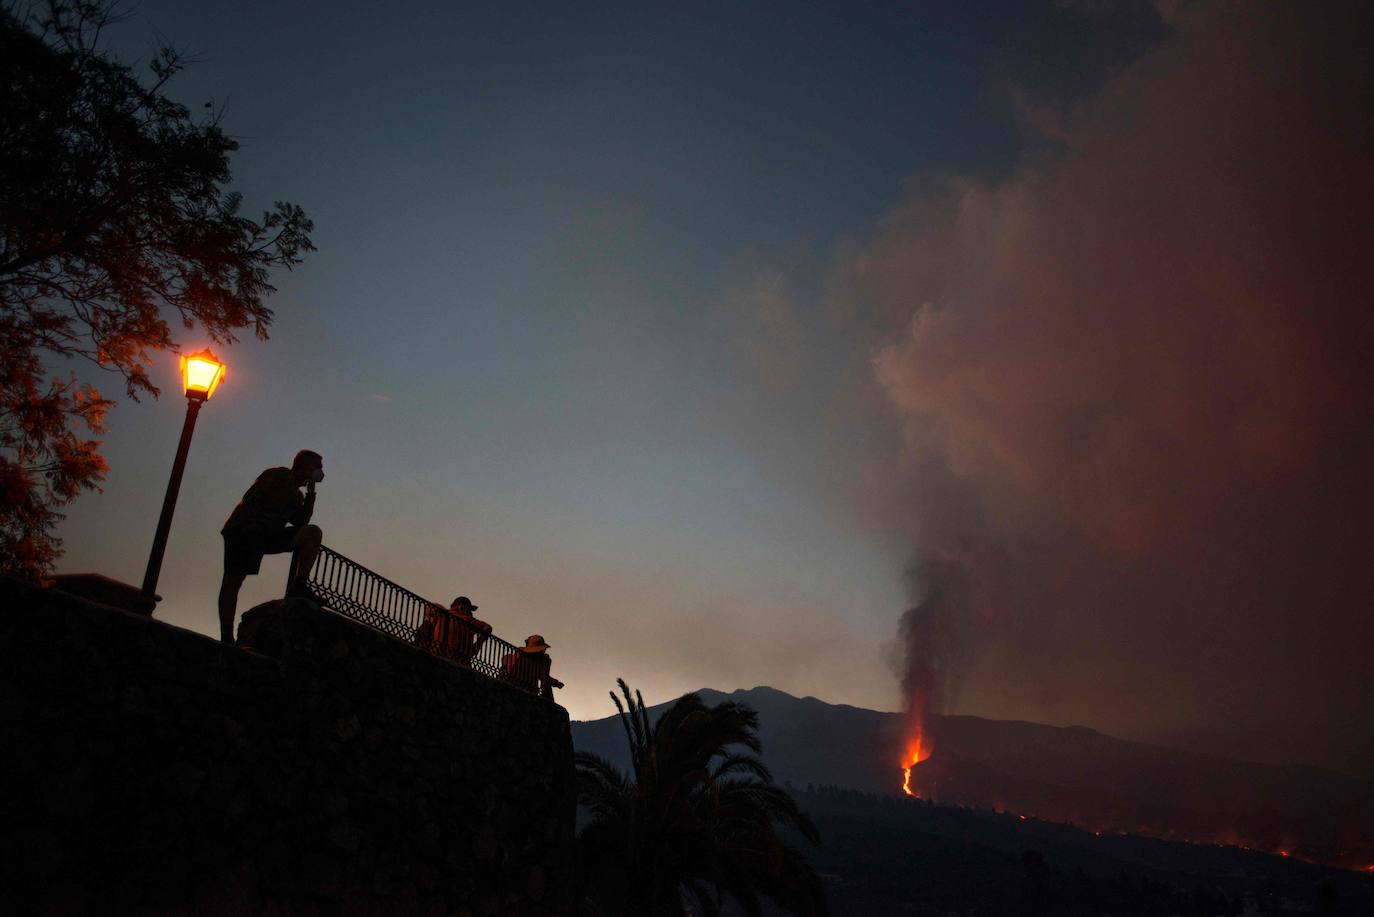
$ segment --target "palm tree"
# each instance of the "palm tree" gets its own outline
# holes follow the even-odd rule
[[[779,827],[791,829],[814,844],[819,840],[814,826],[755,755],[760,751],[755,710],[731,701],[708,707],[695,692],[682,696],[653,724],[640,695],[618,679],[622,699],[611,693],[631,750],[632,774],[626,775],[604,757],[577,752],[579,802],[591,816],[578,838],[579,899],[596,914],[677,917],[686,914],[686,901],[692,901],[692,913],[715,917],[726,900],[732,900],[749,915],[761,915],[763,897],[802,917],[823,917],[827,912],[822,882],[798,850],[779,837]]]

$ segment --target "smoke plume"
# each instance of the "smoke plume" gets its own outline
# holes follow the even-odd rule
[[[917,734],[925,735],[930,713],[941,713],[957,688],[958,660],[964,644],[963,624],[968,620],[968,573],[958,560],[950,558],[928,558],[915,564],[908,572],[909,586],[917,602],[901,616],[898,635],[902,653],[900,672],[904,707]]]
[[[850,288],[882,314],[903,315],[904,333],[879,351],[872,368],[901,424],[900,456],[883,501],[917,553],[919,603],[902,618],[906,692],[940,701],[948,689],[949,636],[968,630],[963,705],[974,712],[1089,724],[1130,736],[1205,746],[1257,758],[1324,763],[1368,772],[1374,753],[1368,702],[1374,695],[1374,629],[1374,353],[1370,69],[1359,4],[1207,4],[1186,5],[1173,20],[1171,36],[1116,76],[1097,95],[1052,119],[1057,144],[999,183],[948,180],[917,186],[846,266]]]

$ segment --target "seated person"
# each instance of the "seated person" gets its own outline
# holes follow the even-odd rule
[[[563,687],[563,683],[550,676],[551,659],[546,652],[550,647],[541,635],[535,634],[528,637],[524,646],[518,648],[516,652],[507,654],[502,661],[499,679],[532,693],[552,699],[552,689]]]
[[[486,622],[476,618],[472,613],[478,608],[467,596],[459,596],[454,599],[449,608],[450,615],[446,616],[443,637],[440,641],[442,654],[467,666],[492,632],[492,627]]]
[[[424,621],[415,633],[415,641],[417,645],[436,654],[468,665],[492,632],[490,624],[476,618],[472,613],[478,608],[467,596],[457,596],[447,610],[435,602],[426,608]]]

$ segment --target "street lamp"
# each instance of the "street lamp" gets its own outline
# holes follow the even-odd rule
[[[180,357],[180,368],[184,393],[187,399],[187,412],[149,558],[140,594],[156,601],[156,589],[177,498],[196,420],[201,406],[209,399],[225,376],[226,368],[210,350],[206,349],[197,353]]]

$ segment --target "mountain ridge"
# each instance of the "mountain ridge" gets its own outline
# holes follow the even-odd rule
[[[1249,846],[1359,869],[1374,863],[1374,843],[1364,826],[1374,823],[1374,781],[1306,765],[1272,765],[1124,739],[1084,726],[1052,726],[1030,722],[958,715],[932,717],[927,730],[935,749],[933,757],[912,770],[912,786],[919,795],[937,802],[1035,815],[1104,832],[1128,832],[1173,839]],[[763,758],[778,781],[801,785],[831,786],[884,795],[900,795],[902,778],[899,758],[908,726],[903,714],[832,703],[813,696],[800,698],[769,686],[724,692],[708,687],[697,692],[706,703],[745,702],[759,712]],[[574,745],[625,766],[623,734],[615,717],[573,723]],[[656,717],[671,701],[649,708]]]
[[[1096,737],[1142,749],[1151,749],[1213,762],[1222,762],[1275,771],[1290,771],[1322,775],[1374,786],[1374,780],[1331,768],[1299,762],[1278,763],[1257,761],[1176,746],[1120,737],[1089,726],[1076,724],[1061,726],[1020,719],[1001,719],[970,714],[937,714],[932,718],[937,721],[967,722],[1057,731],[1068,734]],[[718,703],[724,700],[737,700],[741,696],[750,701],[756,700],[759,694],[803,702],[814,702],[833,709],[858,711],[866,714],[903,719],[905,714],[895,711],[884,711],[848,704],[830,702],[812,695],[797,696],[765,684],[750,688],[738,688],[730,692],[705,687],[694,691],[709,703]],[[670,700],[648,707],[654,717],[674,701]],[[595,723],[613,719],[613,715],[595,720],[573,720],[574,724]]]

